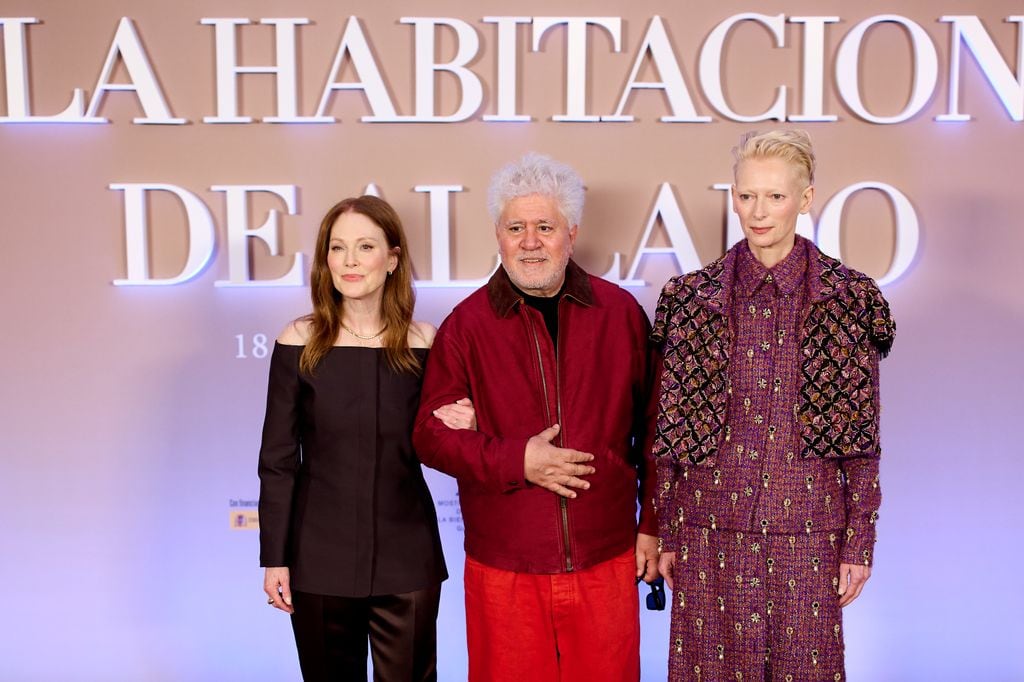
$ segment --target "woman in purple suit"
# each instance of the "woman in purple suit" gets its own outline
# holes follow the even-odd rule
[[[797,217],[810,209],[814,195],[815,159],[807,133],[789,130],[744,135],[736,149],[732,201],[746,237],[721,258],[698,271],[669,280],[661,294],[652,335],[665,355],[654,449],[659,477],[658,513],[663,550],[659,568],[673,588],[669,676],[671,680],[792,681],[845,679],[842,608],[857,598],[870,574],[879,504],[878,360],[890,351],[895,329],[886,301],[870,277],[846,267],[795,233]]]

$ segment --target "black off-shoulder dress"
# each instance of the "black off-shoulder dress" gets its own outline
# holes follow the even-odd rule
[[[362,597],[409,592],[436,585],[447,578],[434,505],[410,439],[419,400],[421,378],[409,373],[397,373],[388,366],[381,348],[332,347],[311,377],[299,372],[299,358],[304,347],[276,344],[271,359],[267,405],[259,463],[260,566],[288,566],[293,589],[315,594],[348,597]],[[414,349],[421,362],[425,364],[427,349]]]

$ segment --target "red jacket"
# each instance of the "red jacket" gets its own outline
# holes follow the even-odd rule
[[[645,460],[646,410],[653,381],[647,317],[634,298],[619,287],[590,275],[570,261],[558,310],[558,358],[540,313],[524,303],[501,267],[486,285],[458,305],[440,327],[429,356],[413,438],[421,462],[457,478],[464,524],[466,554],[489,566],[524,573],[557,573],[587,568],[627,551],[635,543],[639,472],[642,482],[640,533],[658,534],[652,503],[656,481],[653,464]],[[587,477],[592,486],[570,501],[524,480],[524,457],[527,440],[556,422],[562,425],[554,444],[594,454],[595,474]],[[473,400],[479,430],[451,430],[431,414],[434,409],[467,396]]]

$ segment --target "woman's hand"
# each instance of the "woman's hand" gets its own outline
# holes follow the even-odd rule
[[[859,564],[841,563],[839,571],[839,584],[838,591],[840,607],[844,607],[854,601],[860,594],[871,573],[870,567]]]
[[[277,608],[290,614],[294,612],[290,587],[290,572],[288,567],[267,567],[265,571],[264,590],[268,597],[268,604],[272,605]]]
[[[676,553],[662,551],[658,561],[658,570],[670,590],[674,590],[674,568],[676,561]]]
[[[459,400],[452,404],[445,405],[433,411],[433,415],[439,419],[449,428],[455,430],[461,429],[476,430],[477,426],[475,411],[471,400],[467,397]]]

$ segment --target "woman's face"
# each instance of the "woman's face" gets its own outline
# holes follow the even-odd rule
[[[327,264],[332,276],[333,285],[345,299],[355,299],[380,298],[387,273],[397,267],[398,257],[388,247],[384,231],[368,217],[362,214],[350,211],[340,215],[332,226],[328,247]]]
[[[737,213],[750,249],[760,260],[764,253],[774,254],[774,263],[788,255],[795,241],[796,222],[799,215],[809,210],[813,197],[813,186],[809,186],[800,166],[780,158],[753,158],[739,162],[732,191],[733,210]]]

